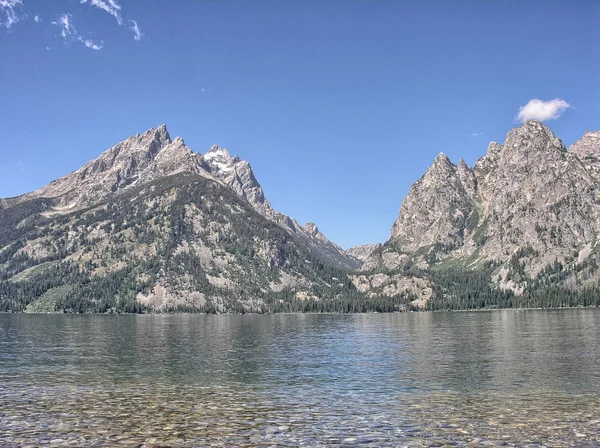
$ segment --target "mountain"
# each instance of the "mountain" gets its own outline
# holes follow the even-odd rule
[[[376,243],[374,244],[368,244],[357,246],[352,247],[346,250],[346,254],[355,258],[359,260],[364,263],[374,251],[378,250],[382,247],[382,243]]]
[[[79,169],[33,192],[0,201],[0,310],[87,311],[105,312],[109,311],[174,310],[219,312],[310,311],[382,309],[398,309],[401,301],[364,301],[346,275],[347,270],[357,268],[361,263],[331,242],[311,223],[301,226],[294,220],[272,209],[248,162],[230,156],[226,150],[214,146],[204,155],[192,152],[181,138],[171,139],[165,125],[129,138],[109,149]]]
[[[275,211],[267,199],[248,162],[229,155],[228,151],[215,145],[203,156],[193,152],[179,136],[172,141],[164,124],[155,129],[131,137],[109,149],[94,160],[68,175],[54,181],[40,189],[16,198],[5,199],[5,207],[36,198],[53,199],[53,212],[72,211],[118,195],[124,190],[168,175],[181,174],[196,174],[212,180],[218,180],[229,186],[258,212],[270,220],[299,236],[322,258],[332,265],[346,269],[357,269],[361,265],[360,261],[348,255],[339,246],[329,241],[311,222],[302,227],[292,218]]]
[[[589,132],[568,151],[560,140],[542,123],[532,120],[509,132],[503,144],[491,142],[486,153],[471,169],[462,159],[456,166],[443,154],[438,155],[423,177],[414,183],[402,204],[398,218],[393,225],[390,238],[381,249],[375,251],[363,264],[363,275],[352,277],[360,290],[367,280],[371,281],[369,294],[376,295],[398,283],[394,276],[402,272],[402,280],[407,276],[426,280],[437,286],[437,300],[449,303],[453,300],[441,285],[450,271],[465,278],[476,276],[490,296],[514,302],[540,300],[541,289],[550,287],[580,292],[596,285],[598,279],[596,239],[600,226],[600,208],[598,194],[600,147],[599,132]],[[373,275],[379,275],[379,281],[373,284]],[[429,299],[435,298],[433,291]]]
[[[232,157],[227,150],[215,145],[203,156],[212,175],[231,187],[239,195],[243,198],[257,211],[264,216],[300,238],[321,258],[329,264],[343,269],[356,270],[362,265],[361,261],[348,254],[340,247],[326,238],[324,234],[320,232],[314,223],[308,223],[302,226],[294,219],[274,210],[265,196],[261,186],[256,179],[249,163],[236,156]]]
[[[600,131],[592,132],[587,130],[583,137],[569,147],[569,153],[577,156],[582,162],[590,174],[598,181],[600,181],[600,153],[597,148],[600,148]]]
[[[0,199],[0,311],[132,312],[149,311],[236,312],[321,311],[381,311],[524,307],[600,306],[600,278],[598,236],[600,229],[600,132],[588,132],[568,149],[548,128],[536,120],[509,131],[503,143],[490,142],[486,153],[470,168],[462,159],[455,165],[442,152],[408,192],[387,242],[344,250],[326,238],[314,223],[301,224],[272,208],[249,163],[215,145],[204,155],[192,152],[181,138],[171,139],[165,125],[126,139],[75,171],[38,190],[18,197]]]
[[[193,173],[210,177],[208,172],[202,168],[205,164],[201,155],[193,153],[180,137],[172,141],[165,125],[155,129],[133,136],[105,151],[96,159],[89,162],[79,169],[35,191],[18,197],[5,200],[8,206],[36,198],[52,199],[55,206],[55,211],[73,210],[96,203],[101,200],[113,197],[128,188],[148,182],[165,175],[180,173]]]

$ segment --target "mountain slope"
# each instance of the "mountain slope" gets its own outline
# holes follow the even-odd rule
[[[260,213],[268,219],[276,223],[285,229],[295,234],[311,247],[317,255],[328,263],[343,269],[354,270],[360,267],[361,261],[348,254],[340,247],[327,239],[325,235],[320,232],[314,223],[308,223],[302,226],[294,219],[276,211],[272,208],[255,176],[249,163],[236,156],[232,157],[227,150],[215,145],[204,155],[210,173],[231,187],[239,195],[246,200]]]
[[[0,310],[67,311],[95,311],[186,310],[215,312],[309,310],[352,310],[359,306],[369,306],[348,280],[345,270],[360,263],[324,237],[312,222],[303,226],[272,209],[248,163],[215,146],[205,156],[192,152],[181,138],[171,139],[164,125],[129,138],[107,150],[81,168],[34,192],[0,201]],[[385,304],[393,309],[403,304],[396,300]],[[382,301],[371,305],[379,310]]]
[[[317,255],[330,264],[346,269],[357,270],[361,262],[346,254],[339,246],[331,242],[310,223],[302,227],[295,220],[273,210],[255,176],[249,163],[236,157],[231,157],[227,151],[215,145],[203,156],[193,152],[179,136],[172,141],[165,124],[142,134],[138,134],[127,139],[102,153],[98,158],[89,162],[79,169],[33,192],[14,198],[3,199],[0,203],[0,208],[6,208],[27,200],[38,198],[53,199],[46,214],[70,212],[96,203],[102,200],[113,198],[130,188],[146,183],[167,175],[193,173],[210,179],[219,181],[230,187],[262,215],[303,239]]]
[[[30,221],[17,227],[9,240],[3,235],[0,257],[0,303],[3,309],[20,310],[44,300],[53,291],[61,291],[54,303],[55,308],[76,311],[140,310],[251,311],[268,311],[306,300],[332,301],[343,292],[349,297],[353,290],[343,272],[325,265],[298,239],[257,213],[228,187],[197,174],[189,173],[166,176],[130,189],[110,200],[72,213],[45,217],[40,214],[29,216]],[[38,198],[0,212],[0,222],[16,221],[24,215],[18,213],[20,208],[38,206]]]
[[[366,275],[377,272],[386,274],[390,279],[394,273],[402,272],[434,280],[432,272],[450,268],[471,272],[479,269],[487,272],[489,287],[520,296],[545,283],[582,291],[598,276],[597,268],[588,268],[589,261],[596,258],[596,239],[600,226],[600,210],[598,198],[597,158],[600,154],[598,133],[588,133],[567,152],[562,142],[543,124],[532,120],[509,132],[503,144],[491,142],[486,153],[471,170],[462,160],[456,167],[443,154],[439,155],[423,177],[414,184],[402,204],[398,219],[393,225],[390,238],[383,247],[366,260],[362,268]],[[547,272],[557,263],[562,266],[562,279],[549,279]],[[371,288],[371,294],[378,292],[377,288]]]

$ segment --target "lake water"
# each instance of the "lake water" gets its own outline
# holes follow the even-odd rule
[[[199,316],[195,315],[0,315],[0,446],[249,446],[551,446],[600,446],[600,310],[576,310],[338,315]]]

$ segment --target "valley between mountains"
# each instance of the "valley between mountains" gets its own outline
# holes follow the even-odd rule
[[[131,137],[109,149],[79,169],[35,191],[17,197],[0,199],[0,312],[174,312],[243,313],[288,312],[348,312],[469,309],[482,308],[598,306],[600,301],[598,233],[600,229],[600,132],[587,132],[568,149],[543,123],[532,120],[509,132],[504,143],[490,142],[486,153],[470,168],[462,159],[455,165],[442,153],[411,188],[403,202],[388,241],[344,250],[322,234],[314,223],[303,224],[273,209],[248,162],[215,145],[204,154],[193,152],[179,136],[172,140],[165,125]]]

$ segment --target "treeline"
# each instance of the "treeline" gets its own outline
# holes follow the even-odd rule
[[[508,289],[502,289],[490,281],[494,265],[488,264],[482,268],[473,270],[457,268],[431,271],[430,276],[435,285],[434,295],[428,305],[428,310],[457,310],[511,308],[550,308],[573,307],[600,307],[600,288],[597,283],[586,286],[580,286],[571,289],[565,286],[565,280],[575,275],[558,262],[546,268],[536,279],[526,278],[522,269],[517,269],[512,275],[519,275],[522,280],[522,292],[518,295]]]
[[[178,290],[204,293],[205,299],[201,305],[182,301],[165,308],[163,312],[246,313],[326,312],[332,313],[411,311],[413,296],[369,297],[358,292],[344,271],[328,265],[295,237],[257,213],[231,190],[213,182],[197,177],[168,177],[125,193],[101,206],[51,218],[43,218],[37,213],[51,204],[44,200],[27,202],[0,212],[0,312],[45,311],[83,313],[139,313],[152,311],[136,299],[140,295],[149,295],[158,281]],[[522,290],[521,295],[499,288],[490,278],[498,266],[491,263],[473,269],[450,267],[425,270],[407,261],[396,273],[430,279],[434,286],[432,299],[428,303],[428,310],[452,310],[499,308],[599,306],[600,288],[586,281],[597,275],[596,257],[590,257],[582,263],[553,263],[534,279],[527,277],[523,258],[537,255],[526,247],[510,260],[507,280],[514,281]],[[199,241],[227,263],[208,265],[194,249],[181,250],[183,242]],[[302,295],[291,285],[278,292],[272,292],[272,285],[281,283],[283,277],[300,279]],[[44,237],[44,254],[33,258],[27,255],[27,244]],[[135,248],[141,244],[152,248],[151,254],[137,254]],[[214,278],[225,278],[229,285],[215,286]],[[200,211],[190,217],[190,206]]]

